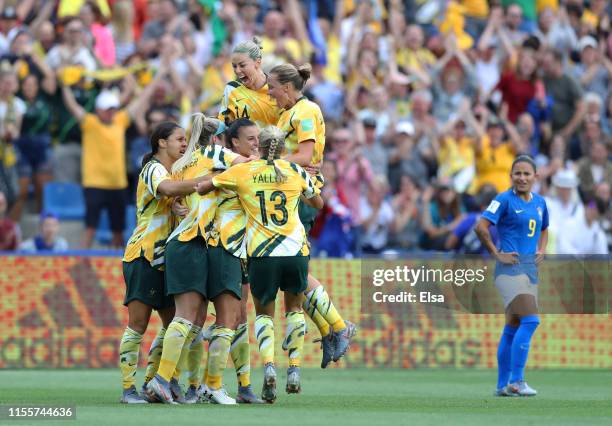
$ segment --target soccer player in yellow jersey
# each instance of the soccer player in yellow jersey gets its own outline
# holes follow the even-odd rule
[[[264,403],[253,392],[250,383],[250,358],[248,340],[248,328],[246,322],[246,299],[248,295],[248,278],[244,280],[241,258],[246,259],[246,252],[244,243],[246,230],[246,216],[236,193],[231,191],[216,191],[218,208],[207,240],[208,245],[209,269],[207,291],[209,299],[214,303],[216,314],[216,322],[208,330],[209,337],[208,354],[204,377],[203,396],[212,403],[227,404],[229,400],[222,386],[222,376],[227,364],[228,352],[232,358],[237,373],[239,385],[236,402],[245,403]],[[259,158],[258,143],[259,128],[252,121],[242,118],[233,122],[227,131],[227,145],[236,153],[246,157]]]
[[[166,332],[158,372],[147,386],[147,391],[166,403],[175,403],[169,384],[177,367],[186,356],[193,340],[199,335],[206,316],[209,285],[208,278],[209,273],[208,250],[206,242],[207,234],[211,229],[217,206],[217,195],[213,193],[205,197],[193,193],[185,199],[189,213],[174,230],[168,239],[165,256],[167,295],[173,295],[176,307],[176,313]],[[207,118],[202,114],[197,114],[193,124],[190,141],[186,152],[173,166],[172,170],[174,175],[186,180],[202,178],[211,173],[213,169],[222,170],[229,168],[232,164],[246,161],[246,159],[214,143],[222,124],[219,120]],[[229,313],[222,318],[217,317],[217,322],[230,330],[235,319]],[[236,403],[233,399],[227,397],[227,403]]]
[[[251,40],[242,42],[235,47],[231,55],[232,66],[236,76],[236,80],[229,82],[225,87],[221,110],[218,117],[228,126],[238,120],[248,120],[255,123],[260,127],[276,124],[280,113],[275,101],[268,95],[267,77],[261,68],[262,53],[260,40],[256,36]],[[239,323],[234,339],[231,344],[231,354],[238,376],[239,386],[237,401],[241,403],[251,402],[255,404],[259,401],[250,388],[250,352],[246,309],[249,290],[248,282],[242,288],[241,310]],[[196,359],[198,354],[189,354],[190,369],[196,370],[199,365]],[[210,335],[214,328],[214,324],[205,334]],[[190,376],[198,377],[196,372],[190,371]],[[188,392],[192,390],[193,383]]]
[[[259,348],[265,367],[262,399],[270,403],[276,401],[276,373],[274,365],[274,327],[272,318],[274,314],[276,294],[280,288],[284,293],[287,327],[285,340],[289,358],[286,391],[290,393],[299,393],[301,389],[300,380],[300,364],[305,332],[305,318],[301,306],[303,294],[307,287],[309,248],[305,230],[296,212],[301,195],[315,208],[321,208],[323,204],[319,190],[312,181],[306,171],[296,164],[278,159],[284,147],[284,133],[275,127],[270,125],[260,133],[260,154],[263,159],[235,166],[209,180],[205,180],[198,185],[198,193],[207,194],[216,188],[228,189],[236,192],[247,215],[246,235],[249,276],[257,317],[255,327]]]
[[[123,259],[123,271],[126,284],[126,294],[124,303],[128,308],[128,324],[123,335],[119,349],[121,370],[123,378],[123,394],[121,403],[147,403],[136,391],[134,382],[141,342],[153,309],[158,311],[164,327],[168,326],[174,314],[174,303],[171,297],[167,297],[163,271],[166,240],[171,231],[171,202],[168,197],[191,194],[197,180],[176,181],[171,178],[170,171],[172,164],[181,157],[187,147],[184,130],[177,123],[163,122],[156,127],[151,137],[151,153],[147,154],[143,160],[143,167],[139,177],[137,191],[137,226],[128,242]]]
[[[234,49],[232,55],[232,63],[237,79],[226,85],[223,103],[219,117],[229,124],[239,118],[247,118],[256,123],[260,128],[269,125],[277,125],[281,112],[274,97],[269,96],[268,78],[261,68],[262,52],[260,40],[256,38],[240,43]],[[313,277],[309,275],[309,282],[304,307],[321,332],[323,347],[323,359],[321,365],[324,369],[332,359],[337,361],[346,351],[351,338],[355,331],[354,326],[349,323],[348,328],[335,308],[323,286]],[[295,134],[287,136],[291,142],[290,155],[299,149],[301,158],[289,159],[305,167],[313,164],[318,166],[322,161],[324,142],[324,126],[320,110],[316,104],[308,101],[308,106],[314,106],[309,110],[315,113],[321,124],[316,127],[321,130],[316,138],[301,133],[302,138],[298,141]],[[309,233],[315,214],[300,202],[300,214]],[[300,142],[309,142],[311,138],[318,141],[316,150],[308,151],[309,144]],[[318,172],[316,176],[320,188],[323,183],[322,176]],[[246,300],[243,299],[242,309],[246,313]],[[243,342],[241,347],[247,347],[248,343]],[[307,104],[303,102],[298,108]],[[333,327],[334,334],[329,329]]]
[[[250,357],[249,336],[246,305],[250,288],[245,268],[246,264],[246,248],[245,244],[246,224],[246,215],[236,193],[232,191],[219,191],[218,206],[213,227],[208,239],[210,263],[218,266],[214,268],[218,273],[208,278],[221,284],[226,283],[232,288],[241,292],[242,296],[236,330],[230,348],[230,354],[237,374],[238,384],[238,391],[236,401],[240,403],[263,403],[252,390],[250,379]],[[245,157],[259,158],[259,129],[255,123],[245,118],[240,118],[232,123],[226,132],[226,146],[233,151]],[[213,366],[210,353],[213,352],[214,338],[218,331],[217,323],[208,332],[211,336],[209,345],[209,358],[208,365]],[[208,369],[205,375],[205,382],[212,381]],[[210,388],[209,382],[205,387]]]
[[[303,167],[319,165],[322,161],[325,144],[325,126],[322,113],[318,105],[308,100],[302,92],[311,72],[311,67],[308,63],[297,68],[289,63],[273,67],[268,78],[269,94],[283,110],[278,121],[278,127],[285,132],[285,159]],[[345,354],[356,331],[355,325],[348,321],[344,321],[335,308],[323,286],[313,276],[309,275],[304,307],[319,329],[322,337],[323,357],[320,367],[325,368],[332,360],[336,362]],[[316,210],[300,202],[299,215],[308,235],[316,216]],[[324,183],[322,174],[318,171],[314,177],[315,184],[319,190]]]
[[[275,101],[268,94],[267,77],[261,67],[262,53],[260,40],[255,36],[252,41],[246,41],[239,44],[234,48],[231,58],[233,68],[236,75],[236,80],[229,82],[225,87],[221,110],[218,118],[224,121],[226,125],[240,118],[246,118],[256,123],[260,128],[269,125],[276,124],[280,113]]]

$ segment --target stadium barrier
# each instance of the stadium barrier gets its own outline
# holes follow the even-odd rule
[[[122,304],[125,289],[120,258],[116,255],[101,254],[93,255],[74,252],[68,255],[40,256],[0,255],[0,368],[91,368],[116,367],[118,360],[118,344],[127,321],[127,310]],[[363,367],[422,368],[426,367],[495,368],[497,344],[504,317],[500,314],[470,314],[455,310],[446,310],[444,315],[434,315],[426,305],[392,305],[384,312],[376,314],[364,313],[362,306],[362,266],[360,261],[316,259],[311,262],[311,271],[325,286],[344,317],[357,323],[358,334],[345,360],[339,363],[338,367]],[[593,315],[545,314],[533,342],[529,362],[530,368],[612,368],[612,314]],[[303,363],[304,367],[318,367],[320,362],[320,347],[311,341],[319,335],[317,329],[309,322]],[[277,302],[276,327],[277,358],[280,366],[286,366],[286,359],[280,347],[284,331],[283,309]],[[146,352],[160,324],[159,318],[153,315],[142,346],[140,365],[146,364]],[[253,332],[254,308],[249,307],[251,342],[255,342]],[[252,361],[254,366],[260,365],[257,348],[252,344]],[[565,271],[565,279],[572,280],[571,271]],[[210,314],[206,324],[215,320]],[[419,259],[411,259],[416,265]]]

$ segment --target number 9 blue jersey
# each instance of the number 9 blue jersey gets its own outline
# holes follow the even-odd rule
[[[518,252],[521,265],[531,264],[535,270],[535,254],[537,250],[541,231],[547,229],[549,224],[549,218],[546,203],[542,196],[532,193],[531,201],[525,201],[516,194],[513,188],[497,195],[484,212],[482,217],[488,220],[496,226],[499,238],[499,250],[506,253],[511,252]],[[533,273],[538,273],[530,268],[519,270],[498,264],[495,274],[507,273],[514,275],[526,272],[534,283]]]
[[[516,252],[522,255],[531,255],[536,253],[541,232],[549,227],[549,219],[546,203],[543,197],[532,193],[531,201],[525,201],[520,197],[511,189],[497,195],[485,211],[482,216],[497,226],[500,243],[500,252]]]

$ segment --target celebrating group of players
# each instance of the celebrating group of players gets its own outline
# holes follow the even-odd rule
[[[320,108],[301,94],[310,73],[310,66],[277,65],[266,75],[261,68],[262,51],[258,39],[239,44],[233,51],[232,63],[237,79],[227,84],[219,120],[196,113],[188,144],[185,131],[176,123],[160,123],[151,135],[151,153],[144,157],[137,190],[137,226],[127,245],[123,262],[129,320],[119,347],[124,403],[193,403],[199,400],[222,404],[274,402],[277,396],[274,360],[274,315],[276,295],[279,289],[283,291],[287,326],[282,346],[289,356],[286,389],[288,393],[300,393],[300,363],[306,329],[305,310],[320,330],[323,351],[322,368],[345,355],[356,327],[341,317],[321,284],[308,272],[309,250],[307,235],[323,202],[319,194],[324,182],[319,170],[325,143],[325,126]],[[246,306],[249,290],[252,294],[256,312],[255,333],[264,366],[264,381],[261,399],[252,391],[250,380],[250,353]],[[157,310],[163,323],[151,346],[143,388],[140,395],[134,384],[141,342],[153,309]],[[221,383],[228,357],[232,358],[239,382],[236,400],[229,396]],[[209,300],[215,305],[215,324],[203,330]],[[188,372],[188,391],[184,395],[177,380],[185,368]],[[203,375],[198,372],[204,349],[204,340],[208,340],[208,355]]]

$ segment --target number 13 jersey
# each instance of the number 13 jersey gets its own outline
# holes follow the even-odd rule
[[[270,257],[303,256],[309,255],[309,248],[304,228],[298,216],[298,203],[302,194],[307,198],[312,198],[320,193],[305,170],[293,163],[283,160],[274,161],[287,179],[283,182],[277,179],[274,167],[265,160],[258,160],[233,166],[212,179],[214,187],[236,191],[247,216],[247,253],[249,257]]]

